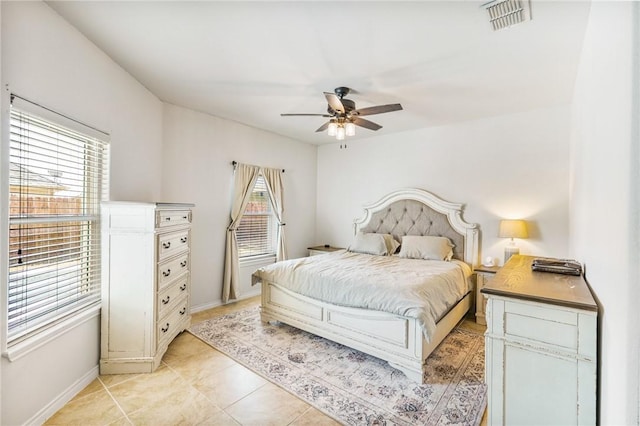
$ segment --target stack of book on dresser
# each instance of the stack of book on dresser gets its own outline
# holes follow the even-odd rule
[[[547,272],[578,276],[582,274],[582,267],[580,263],[574,260],[566,259],[540,258],[535,258],[532,262],[532,270],[535,271]]]

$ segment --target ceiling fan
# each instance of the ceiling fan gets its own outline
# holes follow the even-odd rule
[[[339,87],[334,89],[334,93],[324,92],[328,105],[326,114],[300,113],[285,113],[280,116],[318,116],[330,118],[330,120],[325,123],[316,130],[316,132],[321,132],[327,129],[330,136],[335,136],[340,140],[344,139],[344,135],[351,136],[355,134],[355,126],[359,126],[365,128],[376,131],[383,127],[371,121],[361,118],[361,116],[365,116],[395,111],[403,109],[401,104],[393,104],[381,105],[357,109],[354,101],[344,98],[351,90],[346,87]]]

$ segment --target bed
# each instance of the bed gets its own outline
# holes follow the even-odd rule
[[[471,269],[478,261],[478,226],[462,220],[462,204],[447,202],[426,191],[419,189],[403,189],[388,194],[377,202],[365,207],[365,215],[354,222],[355,242],[360,237],[375,234],[390,235],[399,243],[403,236],[409,236],[405,241],[423,236],[446,237],[453,245],[448,262],[440,261],[401,259],[396,256],[376,256],[346,251],[281,262],[259,269],[253,276],[254,284],[261,283],[261,319],[265,322],[281,322],[345,345],[385,360],[412,380],[424,383],[424,363],[429,355],[470,310],[474,293]],[[379,288],[371,286],[363,298],[369,300],[360,307],[350,299],[344,300],[346,291],[339,291],[335,296],[330,290],[320,291],[320,283],[340,289],[349,279],[356,288],[361,281],[379,281],[380,287],[386,287],[383,282],[403,280],[416,274],[410,271],[403,275],[397,271],[404,270],[407,261],[421,268],[430,263],[445,274],[442,279],[458,292],[454,299],[447,293],[444,311],[436,312],[430,307],[423,310],[420,304],[414,305],[411,296],[419,286],[409,286],[408,294],[398,295],[391,293],[380,297],[374,293]],[[329,269],[359,273],[364,275],[349,277],[344,272],[331,283],[314,275]],[[371,300],[385,301],[392,298],[400,300],[400,308],[387,309],[386,303],[380,304],[380,310]],[[383,277],[379,271],[368,269],[370,265],[395,271],[392,279]],[[459,275],[459,269],[467,288],[461,289],[458,277],[454,285],[451,277]],[[424,311],[434,311],[431,319]],[[307,269],[308,275],[299,275]]]

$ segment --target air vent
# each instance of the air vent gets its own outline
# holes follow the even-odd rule
[[[529,20],[531,19],[530,5],[528,0],[496,0],[483,4],[489,15],[490,22],[494,31],[500,30]]]

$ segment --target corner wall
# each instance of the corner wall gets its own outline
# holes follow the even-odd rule
[[[192,310],[200,310],[220,305],[221,301],[226,230],[229,225],[232,195],[233,175],[232,161],[284,169],[284,206],[285,234],[289,258],[306,256],[308,247],[313,244],[316,218],[316,164],[317,148],[291,139],[202,113],[165,103],[164,110],[163,200],[174,202],[188,202],[196,204],[193,215],[192,239],[191,280]],[[249,282],[242,282],[240,298],[256,294],[256,289],[251,287]],[[249,266],[240,270],[241,276],[248,277],[258,266]]]
[[[601,304],[599,315],[601,323],[600,382],[599,400],[601,425],[630,425],[639,423],[638,409],[639,363],[640,358],[638,328],[640,321],[638,306],[640,299],[640,231],[639,214],[640,180],[638,176],[640,168],[640,95],[638,86],[640,79],[640,6],[634,2],[592,2],[575,89],[572,115],[570,242],[571,255],[584,263],[587,280]]]
[[[2,187],[6,186],[8,159],[8,104],[9,90],[57,111],[110,133],[111,137],[111,199],[153,201],[161,196],[162,103],[43,2],[0,2],[1,13],[2,115]],[[95,316],[14,362],[2,357],[0,382],[1,406],[0,424],[11,425],[42,422],[97,376],[99,353],[99,316]],[[7,290],[6,260],[3,255],[0,282],[0,291],[5,295]],[[1,207],[2,228],[7,229],[8,204],[3,201]],[[2,231],[2,244],[4,254],[8,245],[6,232]]]
[[[530,239],[517,241],[522,254],[566,257],[568,248],[568,179],[570,106],[566,105],[392,135],[384,135],[366,140],[349,142],[347,149],[339,149],[338,144],[320,146],[318,153],[318,183],[317,244],[330,244],[346,248],[353,238],[353,219],[363,216],[362,206],[376,201],[393,190],[408,187],[425,189],[446,200],[465,204],[464,220],[481,225],[481,260],[490,255],[502,264],[506,240],[497,237],[499,220],[503,218],[519,218],[528,220]]]

